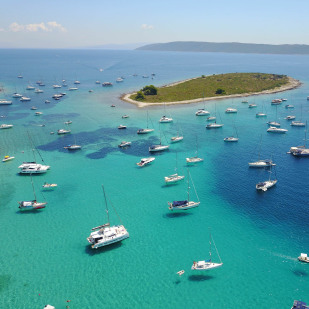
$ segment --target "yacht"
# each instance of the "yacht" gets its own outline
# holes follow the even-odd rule
[[[296,147],[291,147],[290,149],[290,153],[295,156],[301,157],[302,156],[309,156],[309,148],[305,148],[305,146],[298,146]]]
[[[116,79],[117,84],[118,83],[123,82],[123,79],[120,77]]]
[[[240,103],[250,103],[246,100],[244,100]]]
[[[72,91],[78,90],[78,88],[76,87],[71,87],[67,90]]]
[[[306,124],[300,121],[292,121],[290,125],[293,126],[301,127],[305,127],[306,125]]]
[[[169,145],[161,145],[161,143],[158,145],[153,145],[149,147],[149,152],[157,152],[167,150],[169,147]]]
[[[250,162],[248,163],[249,167],[262,168],[273,166],[277,165],[275,164],[274,164],[272,160],[268,159],[264,159],[266,160],[259,160],[255,162]]]
[[[63,123],[67,125],[72,124],[72,122],[73,121],[69,120]]]
[[[271,104],[274,105],[278,105],[282,104],[282,100],[280,99],[275,99],[271,101]]]
[[[129,118],[129,115],[123,115],[122,118],[123,119]]]
[[[34,113],[36,114],[34,115],[39,116],[43,114],[44,113],[39,111]]]
[[[154,157],[150,157],[148,158],[143,158],[139,161],[141,162],[135,163],[139,166],[142,167],[147,165],[154,161],[155,159]]]
[[[112,86],[114,85],[110,82],[103,82],[102,85],[103,87],[107,87]]]
[[[51,102],[49,100],[45,100],[46,105],[47,104]]]
[[[179,142],[183,140],[183,136],[176,136],[171,138],[171,143],[174,143]]]
[[[282,103],[283,102],[286,102],[288,100],[284,98],[281,98]]]
[[[13,125],[11,124],[1,124],[0,127],[0,129],[8,129],[13,127]]]
[[[270,126],[276,127],[280,127],[282,125],[278,122],[274,121],[270,121],[266,123]]]
[[[108,208],[106,195],[105,192],[104,187],[102,186],[104,194],[105,203],[107,216],[108,218],[107,223],[106,223],[102,225],[91,229],[91,231],[92,231],[90,235],[87,239],[90,244],[92,249],[97,249],[101,247],[109,245],[114,243],[119,242],[129,237],[129,234],[126,229],[123,225],[117,225],[111,226],[110,224]]]
[[[22,95],[18,93],[15,93],[11,96],[14,98],[21,98],[22,96]]]
[[[288,109],[293,109],[294,107],[294,105],[285,105],[285,108]]]
[[[19,209],[22,210],[33,210],[42,209],[46,207],[47,203],[48,202],[38,202],[35,200],[31,200],[33,201],[24,201],[18,202],[19,204]]]
[[[33,106],[29,109],[32,110],[37,110],[37,107]]]
[[[227,108],[225,111],[225,113],[237,113],[237,109],[233,108]]]
[[[282,134],[287,132],[289,130],[285,129],[272,126],[270,126],[267,130],[267,132],[274,133],[280,133]]]
[[[51,183],[51,184],[46,182],[41,186],[45,189],[53,189],[57,187],[57,184],[53,183]]]
[[[19,174],[39,174],[46,173],[50,168],[50,166],[46,165],[39,164],[35,162],[24,162],[18,167],[20,170]]]
[[[119,124],[118,129],[126,129],[128,127],[124,125],[120,125]]]
[[[132,145],[131,144],[131,142],[123,141],[117,146],[122,148],[125,147]]]
[[[35,90],[35,87],[30,85],[29,84],[26,88],[26,90]]]
[[[204,161],[204,159],[197,157],[199,156],[196,156],[192,157],[186,158],[186,162],[190,164],[191,163],[198,163]]]
[[[145,134],[150,133],[154,131],[154,129],[146,128],[144,129],[139,129],[137,130],[137,134]]]
[[[35,89],[35,91],[33,92],[38,93],[43,93],[44,91],[40,89]]]
[[[213,123],[207,124],[206,127],[208,129],[219,128],[223,127],[224,124],[219,124],[215,122]]]
[[[24,77],[22,75],[18,75],[17,78],[22,79]]]
[[[100,84],[100,81],[97,80],[95,83],[96,84]]]
[[[71,144],[73,145],[68,145],[64,147],[64,149],[71,150],[79,150],[83,147],[81,145]]]
[[[158,121],[161,123],[168,123],[173,122],[173,119],[165,116],[161,116],[163,117]]]
[[[210,113],[204,109],[200,109],[194,114],[197,116],[206,116],[210,115]]]
[[[20,98],[20,101],[24,102],[29,101],[31,101],[31,98],[23,96]]]
[[[250,104],[249,103],[248,108],[254,108],[258,106],[255,104]]]
[[[296,117],[297,116],[289,115],[284,118],[287,120],[294,120]]]
[[[54,89],[61,88],[63,87],[60,85],[56,85],[58,84],[54,85],[53,86]]]
[[[301,254],[298,258],[298,260],[302,262],[309,263],[309,259],[307,255],[308,254],[302,253]]]
[[[0,105],[11,105],[12,103],[13,102],[8,100],[2,99],[0,99]]]
[[[262,112],[261,113],[257,113],[256,115],[257,119],[259,117],[267,117],[267,114],[266,114]]]
[[[80,81],[76,80],[75,79],[74,84],[80,84]]]
[[[256,189],[258,190],[267,191],[267,190],[275,185],[276,185],[277,181],[278,180],[266,180],[268,181],[260,182],[257,184],[256,185]]]
[[[60,130],[57,130],[57,134],[60,135],[71,133],[71,130],[62,129],[58,129]]]
[[[169,176],[164,177],[166,184],[172,184],[184,179],[185,177],[186,176],[178,175],[178,173],[174,173],[176,174],[173,174]]]
[[[206,120],[208,121],[212,121],[216,120],[216,117],[214,116],[210,116],[209,118],[208,116]]]
[[[232,137],[228,137],[224,138],[224,141],[227,142],[238,142],[239,138],[237,137],[230,136]]]

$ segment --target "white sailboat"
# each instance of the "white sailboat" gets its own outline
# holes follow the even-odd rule
[[[194,184],[190,175],[189,171],[188,169],[187,186],[187,200],[177,200],[172,202],[168,202],[169,207],[168,207],[170,211],[177,210],[187,210],[193,208],[198,207],[200,203],[197,193],[195,189]],[[198,201],[197,202],[193,201],[190,201],[190,192],[189,179],[191,179],[192,184]]]
[[[205,109],[205,100],[204,102],[204,108],[197,109],[199,110],[194,114],[197,116],[207,116],[211,114],[206,110]],[[203,96],[204,98],[204,95]]]
[[[186,161],[188,164],[192,164],[196,163],[201,162],[205,159],[200,158],[198,155],[198,147],[197,136],[196,139],[196,156],[191,157],[187,158],[186,157]]]
[[[161,123],[168,123],[173,122],[173,118],[169,117],[168,117],[164,115],[164,116],[161,117],[159,121]],[[166,108],[164,103],[164,109],[166,115]]]
[[[156,145],[151,145],[149,148],[149,152],[157,152],[167,150],[169,147],[169,145],[162,145],[161,140],[161,128],[160,131],[160,144]]]
[[[147,127],[142,129],[138,129],[137,134],[146,134],[150,133],[154,131],[155,130],[148,127],[149,122],[149,118],[148,111],[147,112]]]
[[[47,204],[47,202],[38,202],[37,199],[33,183],[32,177],[30,174],[31,178],[31,182],[34,196],[34,200],[26,201],[22,201],[18,202],[19,204],[19,209],[22,210],[35,210],[45,208]]]
[[[267,190],[275,185],[276,185],[277,181],[277,179],[275,179],[271,180],[271,175],[272,171],[270,167],[269,174],[269,179],[263,182],[258,182],[260,183],[256,184],[256,189],[258,190],[265,191],[263,192],[267,191]]]
[[[175,174],[174,174],[164,177],[166,185],[167,184],[173,184],[178,182],[184,179],[186,177],[182,175],[178,175],[177,164],[177,152],[176,154],[176,161]]]
[[[224,139],[225,142],[238,142],[239,138],[238,137],[237,131],[235,126],[234,125],[235,134],[236,132],[236,137],[232,136],[226,137]]]
[[[261,146],[262,142],[262,136],[261,134],[260,147],[259,145],[258,161],[248,163],[249,167],[257,168],[261,168],[273,166],[275,165],[271,159],[260,159]]]
[[[90,244],[92,249],[97,249],[100,247],[106,246],[114,243],[119,242],[129,237],[129,234],[124,226],[125,225],[117,225],[111,226],[110,223],[109,215],[108,206],[107,200],[103,184],[102,187],[104,195],[106,211],[108,220],[107,219],[107,223],[104,224],[91,229],[91,231],[92,231],[90,235],[87,239]]]
[[[309,156],[309,148],[306,148],[307,134],[307,121],[306,123],[306,128],[305,132],[304,145],[300,146],[297,146],[291,147],[289,153],[290,153],[295,156],[300,157]]]
[[[183,140],[183,136],[181,135],[179,135],[179,127],[177,131],[177,136],[175,136],[171,137],[171,143],[174,143],[179,142]]]
[[[195,262],[194,260],[192,267],[191,265],[191,268],[192,270],[196,270],[201,271],[208,270],[220,267],[224,264],[222,262],[214,241],[210,232],[210,242],[209,240],[210,247],[209,254],[210,256],[208,260],[203,260]],[[220,261],[219,263],[216,263],[212,261],[212,245],[211,247],[212,242],[213,242],[218,256]]]

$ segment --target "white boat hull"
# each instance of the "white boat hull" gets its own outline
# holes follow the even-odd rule
[[[165,181],[168,185],[169,184],[175,183],[184,179],[185,177],[186,176],[182,176],[177,174],[175,174],[165,177]]]
[[[167,145],[152,145],[154,146],[149,147],[149,152],[157,152],[166,150],[170,147]]]
[[[196,157],[192,157],[190,158],[186,158],[186,162],[190,164],[191,163],[198,163],[204,161],[202,158]]]
[[[267,190],[275,185],[276,185],[277,181],[278,180],[269,180],[271,181],[267,181],[263,182],[263,185],[258,184],[256,185],[256,189],[258,190],[265,191],[263,192],[267,191]]]
[[[197,207],[199,206],[200,202],[199,202],[190,201],[186,203],[179,206],[173,206],[173,203],[168,202],[169,208],[171,211],[176,210],[186,210]]]
[[[216,263],[204,261],[199,261],[194,263],[191,268],[192,270],[196,270],[203,271],[212,269],[220,267],[224,264],[222,263]]]

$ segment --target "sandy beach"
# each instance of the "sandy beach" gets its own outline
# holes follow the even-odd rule
[[[217,97],[198,98],[193,100],[189,100],[170,102],[150,103],[146,103],[138,101],[133,100],[129,98],[131,95],[136,94],[136,92],[122,95],[121,98],[123,101],[134,104],[141,108],[149,106],[168,105],[185,104],[189,104],[207,101],[220,100],[230,98],[235,98],[246,97],[254,95],[259,95],[277,93],[282,92],[300,87],[302,83],[298,80],[288,76],[289,82],[285,85],[271,90],[267,90],[260,92],[244,93],[240,94],[228,95]],[[179,81],[168,85],[162,87],[169,87],[180,84],[192,79],[186,79],[188,80]]]

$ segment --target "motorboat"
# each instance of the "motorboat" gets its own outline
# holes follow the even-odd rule
[[[276,127],[280,127],[282,125],[278,122],[274,121],[270,121],[266,123],[270,126]]]
[[[97,249],[104,246],[111,245],[111,244],[119,242],[129,237],[129,234],[126,229],[123,225],[117,225],[111,226],[109,216],[108,205],[104,187],[102,186],[104,194],[105,203],[107,216],[108,218],[107,223],[104,224],[91,229],[91,231],[90,235],[87,239],[87,241],[91,244],[91,248],[93,249]]]
[[[187,186],[187,199],[185,200],[176,200],[172,202],[168,202],[169,207],[168,207],[170,211],[179,210],[186,210],[197,207],[200,205],[200,202],[191,177],[188,169]],[[192,184],[195,191],[196,196],[198,201],[197,202],[193,201],[190,201],[190,189],[189,180],[191,179]]]
[[[282,103],[283,102],[286,102],[288,100],[285,98],[281,98]]]
[[[67,125],[72,124],[72,122],[73,121],[69,120],[63,123]]]
[[[48,183],[46,182],[41,186],[45,189],[53,189],[57,187],[58,185],[54,183]]]
[[[74,84],[80,84],[80,81],[76,80],[75,79]]]
[[[132,145],[131,144],[131,142],[123,141],[117,146],[122,148],[125,147]]]
[[[123,82],[123,79],[120,77],[116,79],[117,84],[118,83]]]
[[[171,143],[174,143],[179,142],[183,140],[183,136],[174,136],[176,137],[171,137]]]
[[[23,95],[20,99],[21,102],[31,101],[31,98],[24,96]]]
[[[111,106],[112,107],[116,107],[113,103]]]
[[[6,162],[14,159],[16,157],[6,155],[5,157],[4,155],[4,160],[3,158],[2,162]]]
[[[37,107],[33,106],[29,109],[33,110],[37,110]]]
[[[221,260],[220,256],[216,247],[215,244],[214,244],[217,254],[220,261],[219,263],[216,263],[212,261],[212,242],[214,243],[214,241],[210,233],[210,239],[209,243],[210,245],[209,258],[208,260],[194,261],[192,266],[191,267],[192,270],[202,271],[214,269],[222,266],[223,264]]]
[[[233,108],[227,108],[225,111],[225,113],[237,113],[237,109]]]
[[[204,161],[204,159],[197,157],[199,156],[196,156],[192,157],[186,158],[186,162],[189,163],[198,163]]]
[[[153,162],[155,159],[154,157],[150,157],[148,158],[143,158],[139,161],[141,162],[135,163],[139,166],[142,167],[147,165]]]
[[[58,131],[57,129],[57,134],[60,135],[71,133],[71,130],[63,129],[59,129]]]
[[[118,128],[119,129],[127,129],[127,126],[123,125],[119,125]]]
[[[267,132],[274,133],[278,133],[283,134],[287,132],[289,130],[285,129],[272,126],[270,126],[267,130]]]
[[[284,118],[287,120],[293,120],[297,117],[293,115],[289,115]]]
[[[75,91],[79,89],[76,87],[71,87],[67,90],[71,91]]]
[[[255,104],[250,104],[249,103],[248,108],[254,108],[258,106]]]
[[[47,104],[51,102],[49,100],[45,100],[46,105]]]
[[[179,175],[177,174],[179,173],[177,173],[164,177],[164,179],[167,185],[168,184],[172,184],[182,180],[186,177],[185,176]]]
[[[282,104],[282,100],[280,99],[275,99],[271,101],[271,104],[274,105],[278,105]]]
[[[224,141],[227,142],[238,142],[239,138],[237,137],[230,136],[232,137],[228,137],[224,138]]]
[[[50,166],[46,165],[39,164],[35,162],[24,162],[18,167],[20,170],[19,174],[39,174],[46,173],[50,168]]]
[[[43,114],[44,113],[39,111],[34,113],[36,114],[34,115],[39,116]]]
[[[272,160],[268,159],[264,159],[266,160],[259,160],[255,162],[250,162],[248,163],[249,167],[259,168],[263,168],[277,165],[275,164],[274,164]]]
[[[285,105],[285,108],[288,109],[293,109],[294,107],[294,105]]]
[[[72,145],[68,145],[64,147],[64,149],[71,150],[79,150],[83,147],[81,145],[73,144]]]
[[[267,117],[267,114],[266,114],[262,112],[261,113],[257,113],[256,115],[257,119],[259,117]]]
[[[214,116],[210,116],[209,118],[208,116],[206,120],[209,121],[215,121],[216,119],[216,117]]]
[[[22,79],[24,77],[22,75],[18,75],[17,78]]]
[[[8,129],[13,127],[13,125],[11,124],[1,124],[0,127],[0,129]]]
[[[123,115],[122,118],[123,119],[129,118],[129,115]]]
[[[100,81],[97,80],[95,83],[96,84],[100,84]]]
[[[197,116],[207,116],[211,114],[206,110],[204,109],[199,109],[195,114]]]
[[[301,253],[301,254],[298,258],[298,260],[302,262],[309,263],[309,259],[306,253]]]
[[[158,121],[161,123],[168,123],[173,122],[173,119],[165,116],[162,116],[160,120]]]
[[[23,96],[20,94],[15,92],[12,96],[14,98],[20,98]]]
[[[13,102],[8,100],[2,99],[0,99],[0,105],[11,105],[12,103]]]
[[[206,127],[208,129],[219,128],[223,127],[224,124],[219,124],[215,122],[213,123],[207,124]]]
[[[30,85],[29,84],[26,88],[26,90],[35,90],[35,87]]]
[[[103,82],[102,85],[103,87],[107,87],[112,86],[114,85],[110,82]]]
[[[306,125],[306,124],[300,121],[292,121],[290,125],[292,126],[301,127],[305,127]]]

